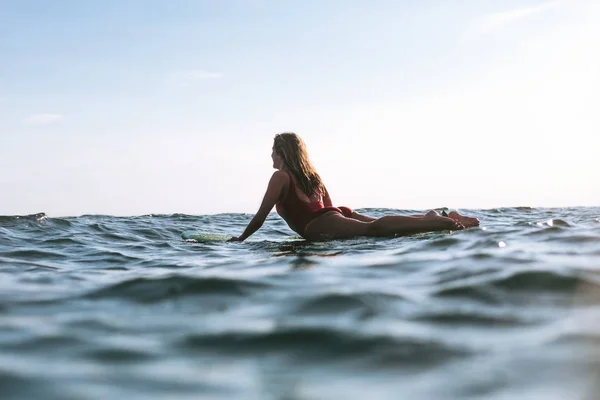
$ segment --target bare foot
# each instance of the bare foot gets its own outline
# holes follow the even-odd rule
[[[441,216],[437,211],[433,210],[432,210],[425,214],[425,218],[432,219],[441,219],[447,222],[448,226],[448,229],[453,230],[461,230],[466,228],[460,220],[450,218],[447,216]]]
[[[460,223],[466,228],[474,227],[479,226],[480,222],[477,218],[469,217],[461,215],[457,212],[453,211],[448,214],[448,217]]]

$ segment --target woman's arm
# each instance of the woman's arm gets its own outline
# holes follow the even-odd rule
[[[229,241],[237,241],[242,242],[250,236],[260,228],[282,193],[283,189],[288,182],[289,178],[285,172],[281,171],[276,171],[272,176],[269,182],[268,187],[262,201],[261,206],[244,231],[239,237],[234,237]]]

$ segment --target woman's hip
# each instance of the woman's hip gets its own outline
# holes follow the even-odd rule
[[[367,235],[370,224],[345,217],[341,212],[332,210],[324,213],[316,217],[305,227],[304,236],[307,240],[320,241],[362,236]]]

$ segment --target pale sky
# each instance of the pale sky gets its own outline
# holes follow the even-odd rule
[[[153,213],[203,214],[256,211],[273,170],[270,155],[274,134],[292,130],[304,138],[312,161],[323,178],[336,205],[405,209],[581,206],[600,205],[600,0],[409,1],[391,0],[161,0],[0,0],[0,216],[44,212],[52,216],[91,214],[134,215]]]

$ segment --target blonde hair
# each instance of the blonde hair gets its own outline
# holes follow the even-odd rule
[[[319,175],[311,163],[309,159],[305,144],[301,138],[294,133],[287,132],[275,135],[273,147],[275,151],[282,159],[287,169],[293,174],[300,189],[309,197],[315,194],[325,195],[325,187]]]

